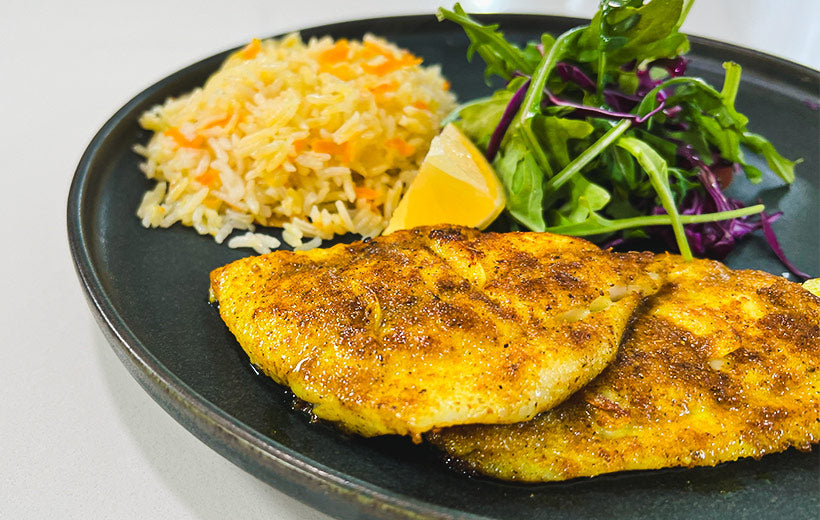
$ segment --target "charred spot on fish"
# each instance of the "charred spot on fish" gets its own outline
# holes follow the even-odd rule
[[[350,343],[354,356],[360,359],[372,359],[381,364],[383,364],[383,358],[380,352],[382,349],[382,345],[372,337],[364,335],[358,334]]]
[[[511,252],[510,257],[506,263],[509,268],[517,270],[534,270],[539,268],[539,260],[533,255],[527,252],[519,250]]]
[[[791,341],[797,350],[816,351],[820,351],[820,325],[812,322],[807,316],[787,313],[772,313],[761,318],[760,323],[761,327],[777,337]]]
[[[616,402],[600,394],[596,394],[595,396],[587,400],[587,402],[596,408],[610,413],[616,417],[629,417],[629,412],[624,409]]]
[[[582,345],[590,341],[592,337],[592,333],[587,326],[583,325],[571,328],[570,337],[571,341],[576,345]]]
[[[368,326],[371,320],[371,312],[366,302],[363,302],[361,297],[357,296],[347,300],[343,300],[335,303],[338,307],[338,315],[343,318],[344,323],[348,324],[346,328],[352,327],[359,329],[363,329]]]
[[[749,363],[756,364],[761,361],[761,357],[760,353],[749,349],[744,347],[740,347],[727,355],[726,357],[737,363]]]
[[[506,376],[511,379],[515,377],[520,369],[520,364],[518,363],[512,363],[506,367]]]
[[[417,336],[413,338],[414,340],[412,344],[416,349],[421,351],[430,350],[433,345],[435,345],[435,341],[431,336],[426,334],[422,334]]]
[[[737,388],[732,385],[731,379],[723,373],[717,373],[717,380],[713,382],[709,389],[716,403],[730,407],[734,407],[742,400]]]
[[[448,303],[441,301],[434,312],[441,323],[448,327],[459,328],[469,328],[478,326],[480,322],[473,311],[467,308]]]
[[[789,308],[792,304],[791,297],[791,293],[785,283],[775,283],[769,286],[759,288],[756,293],[764,297],[769,301],[779,307]]]
[[[448,242],[455,242],[462,241],[465,239],[460,230],[455,228],[446,227],[444,228],[437,228],[430,231],[428,235],[428,238],[434,241],[445,243]]]
[[[444,276],[436,280],[435,284],[438,291],[443,293],[450,292],[466,292],[470,290],[470,285],[468,281],[462,278],[458,278],[451,276]]]
[[[395,346],[403,346],[407,344],[410,340],[410,339],[404,329],[399,329],[383,335],[381,339],[384,345]]]
[[[788,416],[788,410],[763,406],[749,423],[750,427],[756,430],[765,431],[771,431],[776,429],[778,424],[785,420]]]
[[[558,283],[559,287],[563,288],[568,289],[576,288],[586,286],[586,284],[580,280],[580,279],[566,271],[559,271],[552,274],[552,278]]]

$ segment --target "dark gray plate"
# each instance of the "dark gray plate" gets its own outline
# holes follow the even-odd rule
[[[549,518],[556,515],[583,518],[603,517],[706,518],[814,518],[819,509],[818,454],[793,451],[707,468],[628,473],[548,485],[513,485],[462,476],[448,469],[431,449],[399,438],[350,438],[323,424],[311,424],[303,413],[293,411],[290,393],[253,373],[248,361],[207,300],[208,271],[248,253],[218,245],[186,227],[147,231],[134,214],[142,194],[151,185],[138,170],[139,157],[130,150],[134,143],[145,142],[150,135],[138,127],[137,118],[145,109],[201,84],[225,58],[225,52],[184,69],[144,91],[116,113],[91,142],[76,171],[68,202],[68,230],[74,262],[95,316],[119,357],[144,388],[174,417],[215,450],[254,475],[318,509],[341,518]],[[732,59],[745,67],[737,105],[752,119],[751,129],[769,136],[787,157],[803,157],[794,186],[786,189],[771,174],[761,185],[734,193],[751,202],[759,195],[765,203],[788,212],[775,226],[785,249],[802,269],[820,275],[819,117],[816,107],[820,82],[817,71],[729,45],[693,38],[691,71],[718,86],[722,83],[721,61]],[[439,63],[461,100],[486,94],[481,64],[465,61],[466,40],[458,26],[436,22],[432,15],[349,22],[302,31],[304,36],[360,37],[365,31],[382,35],[424,57],[427,63]],[[535,38],[543,31],[560,32],[583,21],[543,16],[501,15],[496,17],[509,37],[519,41]],[[760,237],[749,238],[727,261],[733,267],[757,268],[779,274],[784,271]]]

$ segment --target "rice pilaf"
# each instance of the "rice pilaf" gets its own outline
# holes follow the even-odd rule
[[[278,239],[255,232],[255,225],[283,226],[282,239],[294,248],[312,248],[335,235],[351,232],[370,237],[378,235],[387,223],[406,186],[413,179],[444,116],[454,107],[455,100],[437,66],[421,67],[421,58],[369,34],[360,41],[324,37],[304,43],[297,33],[278,40],[255,40],[229,57],[201,88],[152,108],[140,117],[140,125],[155,133],[146,146],[138,145],[134,149],[146,158],[140,166],[146,176],[159,182],[145,194],[137,213],[145,227],[168,227],[178,221],[222,243],[235,229],[249,232],[229,239],[229,247],[251,247],[261,254],[279,246]]]

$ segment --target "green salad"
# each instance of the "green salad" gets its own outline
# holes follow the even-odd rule
[[[726,62],[724,83],[719,90],[700,78],[686,75],[688,38],[679,31],[693,0],[603,0],[590,23],[555,36],[546,33],[523,48],[507,41],[497,25],[481,25],[456,4],[452,10],[440,8],[436,16],[459,24],[470,40],[468,60],[477,54],[486,62],[485,77],[499,76],[506,84],[487,98],[472,100],[458,107],[449,117],[484,151],[504,186],[508,212],[518,228],[600,238],[611,244],[638,237],[665,237],[688,260],[694,255],[724,258],[742,236],[760,229],[782,262],[797,275],[809,278],[787,260],[770,226],[780,213],[767,214],[761,204],[747,206],[722,192],[734,175],[742,173],[752,183],[760,182],[763,173],[747,161],[746,152],[764,157],[770,169],[786,183],[793,183],[795,162],[782,156],[767,138],[747,130],[748,119],[734,107],[742,70],[738,63]]]

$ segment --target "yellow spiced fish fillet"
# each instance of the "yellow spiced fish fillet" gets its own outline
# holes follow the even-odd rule
[[[628,330],[615,362],[592,382],[561,405],[525,423],[499,426],[468,426],[444,429],[428,437],[460,468],[502,479],[525,481],[552,481],[619,471],[681,466],[711,465],[744,457],[758,457],[793,446],[805,450],[820,439],[820,300],[797,284],[757,271],[732,271],[717,262],[702,260],[686,263],[674,257],[660,257],[658,262],[667,262],[668,284],[648,300]]]
[[[613,360],[626,322],[642,296],[656,291],[658,276],[645,271],[652,254],[611,254],[581,239],[542,233],[481,233],[474,229],[442,226],[415,228],[366,241],[303,252],[280,251],[237,261],[211,272],[211,295],[218,303],[221,316],[253,363],[276,381],[289,387],[297,397],[312,404],[315,415],[362,435],[403,434],[420,441],[420,434],[433,428],[472,423],[508,423],[526,420],[560,402],[597,375]]]

